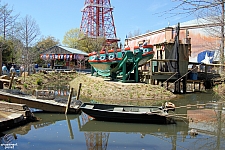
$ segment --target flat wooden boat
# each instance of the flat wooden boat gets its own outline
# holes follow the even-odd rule
[[[97,120],[107,121],[120,122],[144,123],[160,124],[164,124],[175,123],[173,118],[168,113],[168,112],[171,108],[168,108],[161,106],[160,107],[156,106],[145,107],[139,106],[129,106],[104,104],[88,103],[83,103],[80,108],[83,112]],[[173,107],[172,110],[174,110],[174,108]]]

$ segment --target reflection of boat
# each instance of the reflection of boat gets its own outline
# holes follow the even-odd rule
[[[108,52],[102,50],[99,54],[97,52],[93,52],[89,54],[89,61],[90,65],[94,68],[98,75],[105,76],[110,76],[114,79],[118,75],[122,75],[124,76],[131,73],[133,71],[140,66],[144,65],[148,60],[153,58],[154,54],[153,47],[152,45],[146,45],[142,47],[134,47],[134,52],[130,51],[130,47],[126,48],[123,52],[121,49],[113,50],[108,50]]]
[[[163,124],[170,123],[174,123],[173,117],[169,117],[168,112],[169,109],[161,107],[155,106],[146,107],[138,106],[127,106],[117,105],[103,104],[83,103],[80,108],[83,112],[96,119],[97,120],[109,121],[124,122],[144,123],[154,123]]]
[[[114,122],[109,122],[99,121],[91,120],[93,121],[89,121],[85,124],[81,126],[79,126],[79,130],[83,132],[121,132],[130,133],[128,132],[135,133],[149,134],[156,133],[163,133],[169,135],[174,135],[179,132],[182,132],[187,135],[188,131],[188,124],[184,122],[177,122],[176,124],[164,125],[160,125],[150,124],[152,125],[146,124],[138,124],[132,123],[126,124],[128,123]]]
[[[29,133],[28,132],[33,128],[34,129],[38,129],[43,128],[50,125],[54,124],[59,121],[67,120],[68,126],[68,127],[72,126],[68,124],[70,124],[70,120],[72,120],[77,119],[79,115],[67,115],[65,116],[64,114],[48,113],[47,113],[38,112],[34,113],[37,118],[40,118],[39,121],[31,122],[25,125],[26,126],[21,126],[13,129],[9,131],[6,131],[11,133],[14,132],[16,134],[24,135]],[[71,130],[70,128],[69,130]],[[70,134],[72,134],[71,132]]]
[[[184,122],[178,122],[175,124],[166,125],[154,124],[142,124],[132,123],[110,122],[100,121],[90,120],[90,118],[84,113],[82,113],[78,119],[78,121],[81,117],[84,124],[82,124],[79,120],[79,131],[84,133],[86,140],[88,148],[89,149],[104,149],[108,146],[109,134],[114,132],[115,133],[135,134],[140,135],[140,138],[144,138],[147,135],[152,135],[156,137],[160,138],[164,140],[166,136],[166,138],[171,137],[171,140],[173,147],[176,147],[176,142],[177,138],[182,138],[182,140],[184,140],[188,133],[188,124]],[[177,148],[172,148],[175,149]]]

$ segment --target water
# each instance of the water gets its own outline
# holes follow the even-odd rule
[[[179,121],[175,124],[167,125],[141,124],[107,122],[91,120],[86,114],[76,115],[68,115],[37,112],[33,114],[42,119],[37,122],[33,122],[23,126],[4,132],[1,136],[0,143],[0,150],[7,148],[7,146],[15,146],[12,148],[19,150],[66,150],[74,149],[85,150],[92,150],[96,149],[101,150],[127,149],[132,150],[159,150],[163,149],[182,150],[191,149],[189,150],[202,149],[206,150],[211,149],[221,150],[225,149],[224,110],[223,111],[224,105],[222,100],[211,92],[201,93],[181,95],[181,96],[173,101],[177,106],[185,106],[180,108],[176,109],[176,113],[183,115],[188,114],[193,117],[193,121],[188,122]],[[195,129],[199,134],[195,136],[189,134],[190,129]],[[211,113],[216,113],[215,118]],[[198,104],[205,104],[203,105],[196,105]]]

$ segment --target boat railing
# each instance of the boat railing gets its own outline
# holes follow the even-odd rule
[[[114,50],[115,49],[111,49],[107,51],[106,50],[102,50],[99,52],[95,52],[89,53],[89,60],[92,61],[97,61],[95,60],[99,61],[112,60],[121,60],[124,56],[127,51],[130,51],[130,49],[128,46],[127,48]],[[143,56],[144,55],[148,54],[148,53],[153,51],[153,45],[147,45],[142,47],[136,46],[135,45],[134,49],[133,53],[136,54],[136,53],[141,52]]]

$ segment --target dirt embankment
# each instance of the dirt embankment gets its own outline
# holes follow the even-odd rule
[[[91,99],[97,100],[101,102],[114,103],[121,103],[122,100],[125,104],[129,104],[142,105],[146,103],[154,104],[158,104],[176,97],[174,94],[162,87],[157,85],[146,84],[142,83],[125,83],[109,81],[109,80],[89,75],[78,75],[74,80],[70,82],[70,87],[72,87],[76,90],[78,89],[79,85],[79,83],[82,83],[81,93],[81,97],[85,97]]]
[[[70,74],[64,73],[56,73],[51,73],[46,74],[42,73],[37,73],[26,77],[24,83],[23,81],[23,77],[21,77],[22,83],[21,89],[25,90],[29,90],[31,91],[35,89],[44,89],[45,87],[54,86],[58,87],[60,86],[64,86],[68,85],[76,90],[78,89],[80,83],[82,83],[82,86],[80,95],[81,99],[94,100],[99,102],[110,103],[138,105],[145,105],[160,104],[173,98],[177,96],[172,93],[159,85],[154,85],[139,83],[127,83],[115,82],[104,79],[100,77],[96,77],[94,76],[75,73]]]
[[[44,89],[47,87],[57,87],[69,85],[69,82],[73,80],[76,76],[76,73],[67,73],[51,72],[47,73],[39,72],[28,76],[27,75],[25,76],[26,77],[22,76],[18,78],[22,81],[21,82],[20,84],[16,83],[14,83],[13,87],[21,89],[23,91],[32,91],[36,89]]]

